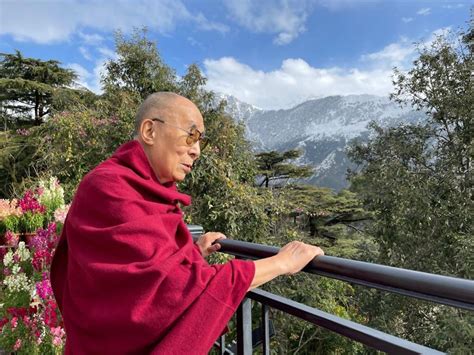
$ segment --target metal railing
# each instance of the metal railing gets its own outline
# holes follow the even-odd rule
[[[469,310],[474,311],[474,281],[385,266],[381,265],[327,256],[319,256],[307,265],[303,270],[307,272],[385,291]],[[269,324],[268,307],[274,308],[312,323],[364,344],[377,350],[395,354],[441,354],[441,352],[382,332],[336,316],[277,295],[259,289],[255,289],[247,293],[237,312],[237,344],[232,349],[236,348],[238,354],[252,354],[253,343],[252,338],[251,300],[262,303],[262,319],[261,326],[263,354],[269,354]],[[275,247],[226,239],[219,242],[222,247],[220,251],[240,258],[257,259],[273,256],[280,250]],[[195,241],[203,231],[201,226],[188,225]],[[231,354],[235,352],[225,347],[225,339],[221,338],[218,344],[221,354]]]

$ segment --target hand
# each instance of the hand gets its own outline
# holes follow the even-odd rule
[[[324,251],[319,247],[307,244],[297,241],[293,241],[282,247],[277,255],[278,261],[282,269],[283,274],[294,274],[298,272],[304,268],[313,258],[320,255],[324,255]]]
[[[217,251],[222,247],[219,243],[212,244],[217,240],[224,239],[227,237],[223,234],[218,232],[208,232],[208,233],[201,235],[196,243],[198,246],[200,250],[203,257],[206,257],[213,253]]]

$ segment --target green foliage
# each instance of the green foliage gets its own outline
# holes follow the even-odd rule
[[[41,213],[35,213],[28,211],[26,212],[20,216],[19,223],[19,231],[23,233],[32,233],[43,227],[43,223],[45,222],[45,216]]]
[[[116,31],[115,36],[115,41],[117,58],[109,60],[106,64],[106,73],[103,78],[102,82],[107,96],[113,96],[116,92],[121,91],[138,94],[143,101],[151,93],[162,91],[176,91],[176,83],[175,74],[173,70],[163,62],[157,50],[155,43],[146,38],[147,31],[144,27],[143,29],[135,29],[130,39],[125,38],[121,31]]]
[[[4,224],[6,230],[9,230],[15,232],[19,232],[20,230],[20,222],[19,217],[14,215],[9,215],[11,216],[7,216],[3,221],[3,225]]]
[[[20,118],[25,117],[29,117],[29,112],[34,110],[34,122],[38,125],[44,121],[44,117],[50,114],[52,110],[55,94],[62,90],[73,91],[72,89],[66,89],[73,83],[76,78],[76,74],[71,70],[60,67],[60,62],[54,60],[44,61],[37,59],[23,57],[19,50],[14,54],[0,54],[1,59],[0,62],[0,102],[3,110],[7,110],[12,112]]]
[[[308,177],[312,175],[313,171],[312,167],[308,166],[300,166],[287,162],[301,156],[302,151],[296,150],[289,150],[281,153],[276,151],[265,152],[256,154],[258,172],[263,178],[259,186],[264,186],[268,188],[270,182],[273,182],[284,179]]]
[[[473,138],[474,86],[472,80],[474,65],[472,48],[465,43],[450,40],[440,36],[430,47],[420,48],[420,55],[408,73],[396,71],[394,83],[397,89],[391,97],[400,103],[411,104],[416,109],[426,112],[427,120],[425,124],[401,126],[385,129],[372,124],[374,136],[367,144],[354,143],[349,153],[351,157],[361,168],[360,172],[352,175],[352,188],[363,200],[365,205],[374,215],[374,220],[369,229],[379,250],[375,262],[411,269],[466,278],[473,278],[473,224],[474,208],[472,190],[473,178],[472,174]],[[378,318],[370,316],[371,324],[411,340],[456,353],[474,347],[472,334],[463,339],[458,333],[459,329],[472,330],[467,324],[473,318],[464,312],[388,296],[361,293],[360,298],[368,315],[379,314]]]

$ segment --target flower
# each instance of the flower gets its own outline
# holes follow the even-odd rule
[[[58,326],[59,327],[54,327],[50,330],[53,337],[53,345],[58,346],[62,346],[63,344],[63,340],[65,336],[66,335],[64,330],[62,327]]]
[[[31,245],[35,250],[48,250],[54,248],[56,245],[57,238],[56,233],[56,223],[53,222],[48,225],[46,229],[38,229],[36,235],[32,238]]]
[[[50,280],[49,270],[54,252],[58,242],[57,225],[54,219],[63,222],[69,206],[64,206],[63,190],[56,178],[52,178],[42,182],[35,188],[27,190],[20,200],[0,200],[0,233],[5,233],[5,240],[7,245],[0,248],[0,257],[3,263],[0,273],[0,285],[1,289],[0,304],[0,342],[7,352],[24,352],[30,350],[34,353],[41,353],[40,349],[55,347],[54,353],[60,353],[64,347],[66,336],[63,324],[53,292]],[[22,231],[36,233],[27,244],[19,239],[16,233]]]
[[[15,247],[17,246],[19,242],[19,238],[18,234],[16,234],[10,231],[7,231],[5,235],[5,241],[6,245],[11,247]]]
[[[18,323],[18,318],[16,317],[12,317],[12,318],[10,322],[12,330],[13,329],[15,329],[17,327]]]
[[[22,198],[18,202],[19,207],[20,207],[23,212],[29,212],[36,213],[34,212],[43,213],[45,212],[45,207],[39,203],[39,202],[31,190],[27,190]]]
[[[25,273],[19,273],[6,276],[2,283],[7,287],[7,290],[11,293],[18,293],[23,291],[27,291],[30,292],[31,290],[31,283],[29,279]]]
[[[17,134],[22,136],[26,136],[30,135],[30,131],[28,129],[20,128],[21,129],[17,129],[16,132]]]
[[[53,213],[55,210],[64,205],[64,190],[59,183],[58,179],[55,177],[50,177],[49,180],[40,180],[37,188],[39,197],[39,201],[42,205],[46,207],[49,213]]]
[[[54,213],[54,217],[55,221],[64,224],[68,211],[70,207],[70,204],[67,205],[63,206],[62,206],[57,209],[56,210]]]
[[[20,207],[18,207],[18,202],[16,199],[8,200],[4,199],[0,199],[0,221],[5,219],[6,217],[11,216],[20,216],[22,212]]]
[[[39,297],[44,300],[48,299],[52,294],[53,294],[52,289],[50,282],[48,278],[36,283],[36,291]]]

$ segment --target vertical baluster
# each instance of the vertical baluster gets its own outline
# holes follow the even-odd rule
[[[266,304],[262,304],[262,322],[263,340],[262,344],[263,346],[263,355],[269,355],[270,353],[270,339],[269,318],[269,308]]]
[[[237,355],[252,355],[252,330],[251,299],[245,298],[239,306],[237,312]]]
[[[220,342],[219,340],[220,348],[220,355],[224,355],[226,352],[225,335],[221,335],[223,336],[220,336]]]

